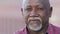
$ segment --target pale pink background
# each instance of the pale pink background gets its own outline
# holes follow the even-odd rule
[[[14,31],[15,33],[15,31],[20,29],[24,27],[24,25],[25,25],[23,20],[22,17],[21,13],[20,8],[22,4],[22,2],[21,4],[22,0],[0,0],[0,34],[13,34]],[[59,19],[60,15],[60,9],[59,11],[60,7],[60,0],[50,0],[51,6],[53,6],[53,13],[51,18],[50,19],[50,23],[54,24],[56,26],[60,27],[60,17]]]

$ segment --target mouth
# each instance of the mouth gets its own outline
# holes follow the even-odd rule
[[[34,21],[41,21],[38,19],[30,19],[29,22]]]
[[[37,25],[41,24],[42,20],[38,17],[34,17],[36,18],[29,18],[28,21],[31,25]]]
[[[32,19],[34,20],[30,20],[29,22],[32,26],[34,24],[35,25],[39,25],[40,24],[40,20],[36,19]]]
[[[33,21],[41,21],[41,18],[37,17],[33,17],[35,18],[30,18],[29,17],[28,22]]]

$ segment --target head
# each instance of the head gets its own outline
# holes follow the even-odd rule
[[[51,18],[52,8],[50,5],[49,0],[23,0],[22,9],[21,7],[22,14],[26,24],[27,28],[33,31],[37,31],[42,30],[45,28],[47,28],[49,21],[50,16]]]

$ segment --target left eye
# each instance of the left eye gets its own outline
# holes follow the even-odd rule
[[[37,8],[37,10],[45,10],[42,8]]]

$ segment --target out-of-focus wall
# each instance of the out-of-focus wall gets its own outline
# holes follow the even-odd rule
[[[24,23],[20,9],[22,4],[22,0],[0,0],[0,34],[13,34],[14,31],[15,33],[15,31],[20,29],[24,27],[25,23]],[[53,6],[53,13],[51,18],[50,19],[50,23],[54,24],[56,26],[60,27],[60,22],[59,24],[60,21],[60,17],[59,19],[60,15],[60,9],[59,11],[60,7],[60,3],[59,5],[60,1],[60,0],[50,0],[51,6]]]

